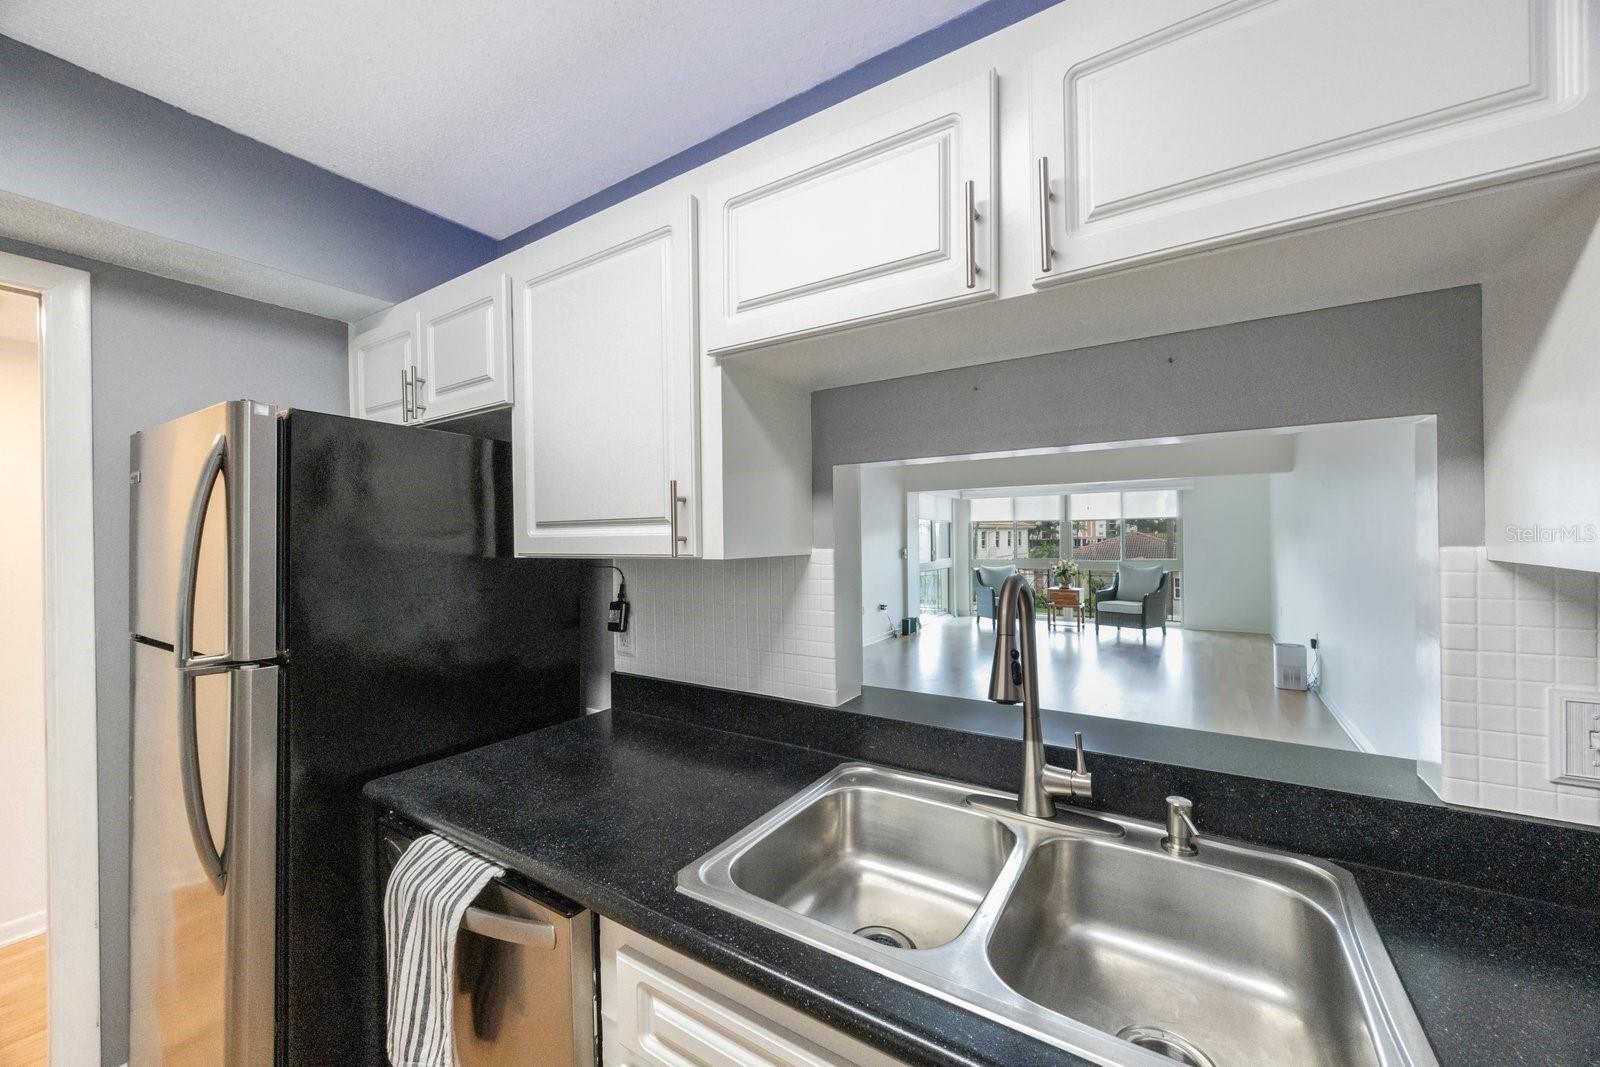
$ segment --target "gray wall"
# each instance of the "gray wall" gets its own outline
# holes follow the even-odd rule
[[[1438,417],[1440,540],[1445,545],[1483,544],[1483,429],[1480,289],[1470,286],[817,392],[812,398],[815,545],[833,546],[832,469],[839,464],[943,456],[1413,415]]]
[[[6,37],[0,38],[0,190],[232,257],[388,301],[402,300],[494,257],[498,247],[491,238],[366,187]]]
[[[276,404],[339,412],[347,411],[346,325],[0,239],[0,250],[90,271],[91,283],[96,640],[103,1063],[118,1066],[127,1060],[128,995],[129,699],[128,481],[129,435],[140,428],[222,400],[246,397]]]

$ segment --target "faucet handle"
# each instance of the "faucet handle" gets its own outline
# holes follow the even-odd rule
[[[1058,796],[1087,799],[1092,798],[1093,779],[1087,768],[1082,733],[1074,732],[1075,771],[1046,764],[1041,768],[1041,779],[1047,793]]]

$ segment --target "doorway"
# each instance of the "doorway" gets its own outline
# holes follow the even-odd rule
[[[0,1063],[8,1067],[30,1067],[47,1062],[47,1024],[48,888],[47,884],[43,573],[42,407],[39,340],[40,300],[36,294],[0,287],[0,457],[0,579],[0,727],[0,854],[6,858],[0,869]]]
[[[32,496],[40,505],[29,522],[37,545],[30,592],[21,592],[9,573],[0,583],[0,611],[7,627],[31,614],[39,623],[32,665],[39,681],[31,704],[42,720],[42,768],[38,747],[25,760],[43,779],[44,905],[24,904],[15,927],[0,928],[0,943],[28,945],[5,957],[10,967],[0,969],[0,1034],[14,1020],[27,1056],[0,1045],[0,1062],[71,1064],[98,1062],[101,1056],[97,736],[96,721],[90,276],[83,271],[0,251],[0,287],[7,309],[23,324],[6,331],[33,339],[10,350],[31,349],[33,396],[22,403],[32,411],[31,462],[11,463],[20,445],[6,444],[6,480],[0,484],[0,524],[17,517],[16,492]],[[0,803],[0,835],[14,826],[38,829],[37,805],[19,805],[27,814],[11,816]],[[0,434],[18,430],[27,415],[0,414]],[[16,786],[9,763],[0,768],[0,791]],[[12,477],[27,477],[30,470],[32,489],[9,492]],[[4,648],[8,684],[14,649]],[[32,604],[33,612],[18,610],[23,600]]]

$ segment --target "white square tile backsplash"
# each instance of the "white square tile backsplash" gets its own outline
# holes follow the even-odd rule
[[[783,557],[730,561],[672,560],[624,560],[633,612],[632,651],[620,640],[615,643],[615,666],[619,671],[827,705],[839,704],[834,627],[834,566],[832,549],[815,549],[810,557]]]
[[[1550,782],[1547,764],[1549,692],[1552,686],[1592,688],[1600,681],[1600,586],[1592,573],[1489,562],[1484,547],[1448,547],[1441,554],[1443,700],[1443,797],[1447,802],[1600,826],[1600,791]]]

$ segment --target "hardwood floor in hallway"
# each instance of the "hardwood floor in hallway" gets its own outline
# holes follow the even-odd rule
[[[1152,630],[1142,645],[1136,630],[1103,629],[1097,639],[1091,619],[1081,632],[1069,624],[1050,630],[1042,620],[1036,624],[1039,655],[1040,704],[1042,708],[1354,751],[1358,747],[1315,693],[1276,689],[1272,671],[1272,641],[1265,635],[1169,628],[1165,636]],[[991,623],[969,617],[928,617],[919,636],[882,641],[863,649],[864,685],[982,699],[988,688],[994,641]]]
[[[47,936],[41,934],[0,948],[0,1067],[42,1067],[47,1061],[46,975]]]

